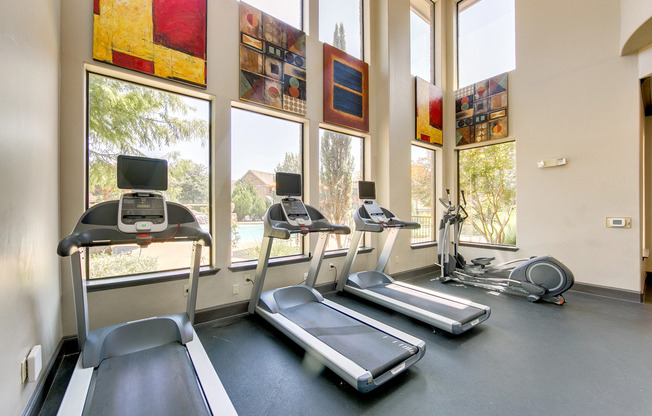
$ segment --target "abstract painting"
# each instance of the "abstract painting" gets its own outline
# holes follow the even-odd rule
[[[339,49],[324,43],[323,55],[324,75],[323,114],[324,122],[331,123],[365,132],[369,132],[369,97],[368,64],[347,54]]]
[[[508,91],[508,74],[504,73],[499,75],[455,91],[456,115],[456,145],[462,145],[504,138],[508,136],[507,97]]]
[[[240,99],[302,115],[306,115],[306,38],[305,33],[241,1],[239,6],[240,38],[240,72],[239,93]]]
[[[416,76],[416,139],[422,141],[433,144],[443,145],[443,93],[442,89]]]
[[[93,0],[93,59],[168,79],[205,87],[206,81],[206,0]]]

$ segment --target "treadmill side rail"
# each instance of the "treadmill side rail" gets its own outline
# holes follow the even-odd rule
[[[198,380],[212,414],[223,416],[237,416],[237,413],[206,352],[196,333],[193,330],[193,340],[185,344],[196,372]]]
[[[86,398],[93,374],[94,370],[94,367],[86,368],[82,367],[82,354],[80,354],[73,373],[56,416],[71,416],[82,415],[83,410],[86,402]]]

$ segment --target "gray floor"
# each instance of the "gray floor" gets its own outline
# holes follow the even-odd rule
[[[397,327],[426,341],[427,349],[424,358],[398,377],[366,395],[359,393],[328,370],[316,374],[303,365],[304,352],[262,319],[250,316],[199,325],[197,331],[239,415],[435,415],[652,415],[652,305],[639,304],[575,292],[566,292],[566,305],[532,304],[522,297],[491,294],[481,289],[435,282],[425,276],[409,281],[414,284],[458,295],[492,307],[492,317],[466,334],[453,336],[430,328],[416,321],[344,295],[331,294],[326,297]]]

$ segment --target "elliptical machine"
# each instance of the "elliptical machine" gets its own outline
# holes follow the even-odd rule
[[[440,281],[445,283],[453,280],[461,283],[492,290],[512,293],[524,296],[531,302],[541,300],[561,305],[565,302],[563,293],[572,287],[574,280],[572,272],[562,263],[551,256],[546,255],[514,260],[493,266],[490,264],[496,257],[482,257],[471,260],[471,264],[467,264],[464,258],[458,251],[459,241],[464,221],[469,217],[465,209],[466,203],[464,191],[460,191],[463,204],[453,205],[450,199],[450,190],[446,189],[447,199],[440,198],[439,200],[445,210],[440,222],[439,233],[438,258],[441,269]],[[453,226],[453,255],[450,254],[450,230]]]

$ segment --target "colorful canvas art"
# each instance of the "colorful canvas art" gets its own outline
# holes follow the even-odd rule
[[[508,136],[507,98],[508,90],[508,73],[499,75],[455,91],[456,115],[456,145],[462,145],[504,138]]]
[[[93,0],[93,59],[164,78],[206,87],[206,0]]]
[[[416,139],[422,141],[433,144],[443,145],[443,93],[442,89],[416,76]]]
[[[324,75],[323,116],[325,122],[331,123],[365,132],[369,132],[369,97],[368,64],[347,54],[339,49],[324,43],[323,55]]]
[[[305,33],[241,1],[240,6],[240,77],[239,90],[241,99],[302,115],[306,115],[306,72]]]

